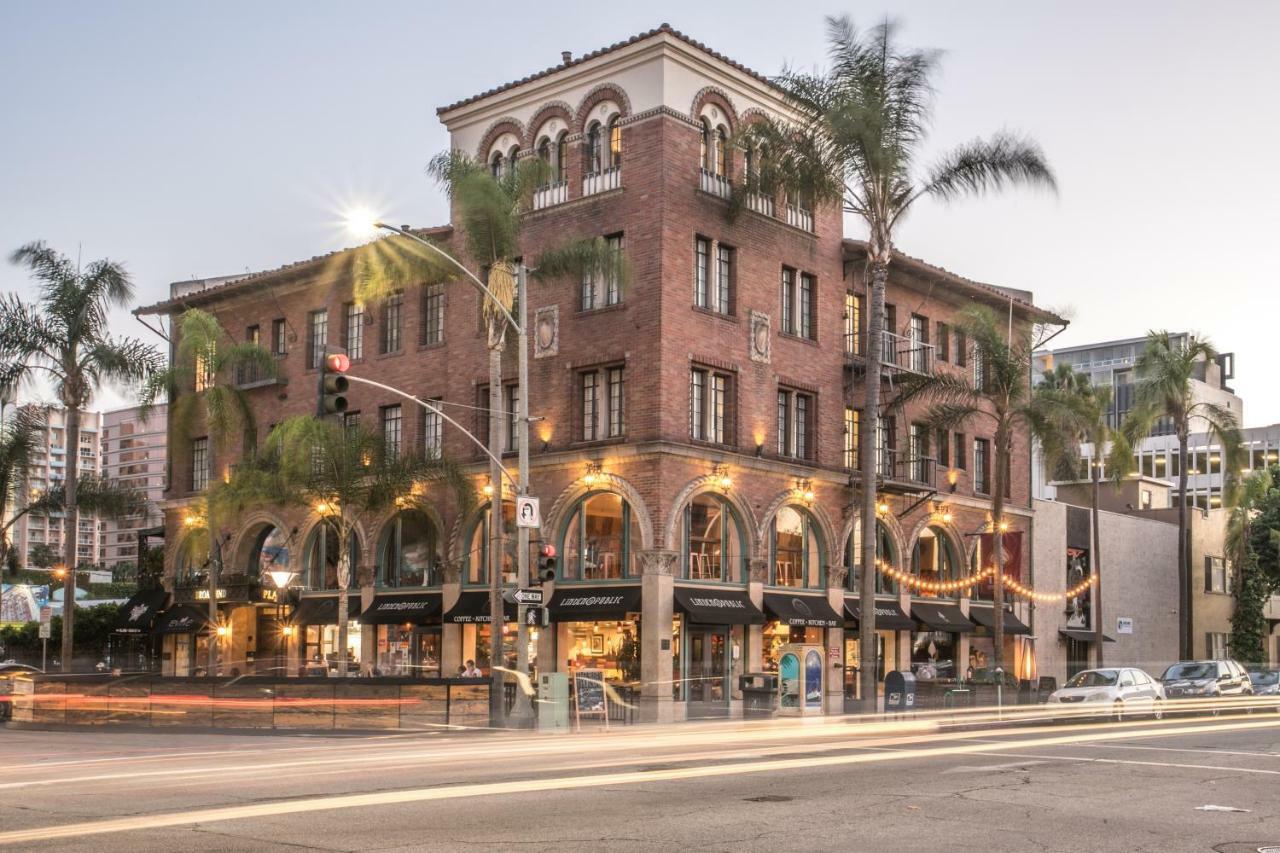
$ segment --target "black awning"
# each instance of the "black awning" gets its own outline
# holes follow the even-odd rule
[[[442,594],[437,592],[387,595],[378,595],[370,607],[360,614],[359,621],[365,624],[375,625],[398,624],[412,624],[416,625],[437,624],[441,623]]]
[[[338,597],[331,596],[317,596],[301,598],[289,621],[297,625],[336,625],[338,621]],[[359,596],[348,596],[348,619],[355,619],[359,611],[360,603]]]
[[[136,592],[120,609],[118,618],[114,628],[114,632],[136,634],[150,632],[167,596],[166,590],[161,589]]]
[[[549,603],[550,622],[596,621],[623,621],[629,613],[638,613],[641,609],[641,589],[637,586],[607,586],[571,587],[556,590]]]
[[[825,598],[811,595],[795,595],[784,593],[773,593],[765,592],[763,601],[765,612],[776,619],[791,626],[838,627],[841,622],[839,615],[833,610]]]
[[[992,606],[983,606],[971,605],[969,614],[969,618],[979,625],[994,631],[995,623],[994,611]],[[1003,630],[1007,634],[1014,634],[1025,635],[1031,633],[1030,628],[1019,620],[1010,610],[1004,610]]]
[[[745,590],[675,587],[674,598],[677,608],[683,612],[695,623],[732,625],[763,624],[767,621],[763,612],[753,604]]]
[[[490,621],[489,591],[463,591],[455,604],[443,617],[443,621],[447,623],[486,623]],[[514,621],[516,617],[516,604],[504,601],[504,621]]]
[[[975,625],[963,614],[958,606],[954,604],[926,603],[913,602],[911,606],[911,616],[925,630],[956,633],[969,633],[975,629]]]
[[[907,615],[896,601],[881,601],[877,600],[874,605],[875,611],[875,629],[880,630],[914,630],[915,624]],[[845,613],[856,625],[860,622],[861,614],[861,604],[860,599],[852,598],[845,598]]]
[[[155,625],[153,632],[159,634],[203,633],[209,630],[210,621],[207,609],[189,604],[184,604],[169,608],[161,615]]]
[[[1077,641],[1090,643],[1096,641],[1096,635],[1094,631],[1083,629],[1059,629],[1060,636]],[[1104,634],[1104,642],[1115,642],[1114,638]]]

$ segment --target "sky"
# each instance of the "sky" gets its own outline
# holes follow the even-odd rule
[[[365,204],[395,223],[430,225],[446,221],[446,202],[422,169],[448,142],[435,108],[556,64],[563,49],[580,55],[665,22],[761,73],[824,62],[824,15],[846,13],[865,25],[887,16],[900,20],[905,44],[944,49],[930,151],[1005,129],[1025,133],[1041,143],[1061,186],[1057,197],[1028,192],[918,208],[897,232],[898,249],[979,281],[1032,290],[1040,304],[1062,311],[1073,321],[1056,346],[1140,336],[1151,327],[1196,331],[1237,356],[1235,388],[1245,399],[1245,426],[1280,422],[1280,386],[1267,366],[1280,326],[1280,292],[1272,269],[1280,226],[1280,112],[1275,107],[1280,76],[1280,4],[1269,2],[931,2],[702,2],[505,4],[498,15],[471,4],[331,2],[0,3],[0,253],[39,238],[84,261],[105,257],[127,263],[142,304],[164,299],[170,282],[270,268],[350,245],[341,210]],[[24,271],[0,260],[0,291],[31,295]],[[152,337],[126,311],[112,325],[116,333]],[[852,220],[847,236],[864,236]]]

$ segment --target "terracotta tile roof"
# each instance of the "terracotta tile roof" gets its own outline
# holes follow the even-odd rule
[[[348,247],[307,259],[286,264],[279,267],[234,277],[225,283],[194,291],[149,305],[136,308],[132,313],[136,315],[147,315],[168,314],[192,304],[200,303],[235,293],[252,285],[261,284],[275,278],[284,277],[291,273],[298,273],[350,252],[359,247]],[[451,224],[424,228],[409,229],[414,233],[423,236],[441,236],[453,233]]]
[[[682,33],[664,22],[654,29],[634,35],[630,38],[585,54],[568,62],[553,66],[437,109],[437,114],[443,114],[519,86],[584,63],[622,48],[659,35],[669,35],[744,73],[765,84],[776,88],[776,84],[769,78],[714,50],[707,45]]]
[[[1034,305],[1030,300],[1031,292],[978,282],[964,277],[943,268],[906,254],[894,249],[894,262],[918,273],[942,277],[951,283],[966,288],[978,296],[984,296],[1005,306],[1010,302],[1028,313],[1033,318],[1047,323],[1067,325],[1068,321],[1050,311]],[[846,255],[853,254],[865,257],[867,246],[865,241],[846,238],[843,242]]]

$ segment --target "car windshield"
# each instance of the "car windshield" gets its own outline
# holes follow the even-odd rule
[[[1116,670],[1099,670],[1095,671],[1085,671],[1078,673],[1064,685],[1069,688],[1092,687],[1101,687],[1115,685],[1119,676]]]
[[[1171,666],[1164,672],[1163,680],[1182,679],[1203,679],[1216,677],[1216,666],[1212,663],[1180,663]]]
[[[1271,685],[1280,683],[1280,671],[1271,671],[1267,672],[1254,672],[1250,673],[1251,682],[1256,685]]]

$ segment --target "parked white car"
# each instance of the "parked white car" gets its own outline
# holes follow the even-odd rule
[[[1166,698],[1163,686],[1141,669],[1125,667],[1084,670],[1078,673],[1050,695],[1048,703],[1051,708],[1079,708],[1063,716],[1102,716],[1119,721],[1130,715],[1150,715],[1159,720],[1164,714]]]

